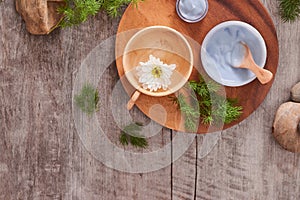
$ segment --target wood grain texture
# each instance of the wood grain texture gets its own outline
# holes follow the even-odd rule
[[[119,25],[118,32],[121,36],[117,37],[116,46],[116,52],[118,72],[120,77],[124,76],[123,64],[122,59],[125,46],[132,35],[139,29],[144,28],[149,26],[160,25],[168,26],[177,30],[189,38],[194,54],[194,69],[190,79],[197,80],[200,73],[207,76],[203,69],[199,56],[201,45],[206,35],[213,27],[222,22],[232,20],[236,20],[243,21],[255,27],[260,32],[264,39],[267,47],[267,59],[265,68],[270,70],[275,76],[278,64],[278,42],[275,28],[272,21],[271,17],[263,6],[260,1],[247,0],[239,1],[232,0],[220,1],[213,0],[209,2],[209,11],[207,15],[201,22],[190,24],[182,21],[178,16],[175,10],[175,0],[155,0],[144,2],[138,5],[139,9],[137,9],[133,6],[129,6],[122,17]],[[261,85],[257,79],[256,80],[244,86],[238,87],[225,87],[226,95],[229,98],[238,98],[240,106],[243,106],[243,113],[240,119],[230,124],[215,128],[214,131],[217,129],[226,129],[237,124],[248,117],[261,103],[268,93],[272,85],[273,80],[265,85]],[[181,111],[174,109],[174,103],[167,97],[163,97],[157,98],[142,94],[136,103],[140,110],[149,116],[149,111],[152,106],[160,103],[168,113],[166,122],[162,121],[154,116],[149,117],[163,125],[169,128],[181,131],[187,131],[184,126],[179,126],[182,122]],[[199,123],[198,133],[204,133],[211,132],[208,126]],[[131,95],[132,87],[126,81],[124,85],[127,89],[129,95]],[[151,9],[154,4],[157,9]],[[159,16],[157,11],[159,9]]]
[[[282,23],[278,15],[278,2],[271,0],[262,1],[272,16],[278,35],[280,54],[280,61],[275,80],[269,93],[259,108],[248,118],[239,124],[223,132],[220,141],[206,157],[198,159],[205,137],[200,134],[183,156],[167,167],[151,173],[137,174],[124,173],[108,168],[90,154],[79,138],[72,116],[72,90],[77,73],[82,61],[99,43],[116,33],[120,19],[111,20],[103,12],[80,26],[71,29],[57,30],[47,36],[33,36],[27,33],[24,23],[15,11],[14,1],[6,0],[0,3],[0,153],[0,200],[51,200],[55,199],[72,200],[110,200],[115,199],[132,200],[186,200],[252,199],[262,200],[300,200],[300,156],[286,151],[276,143],[271,133],[275,113],[280,104],[289,100],[289,89],[300,80],[300,35],[300,21],[290,24]],[[119,78],[114,63],[108,67],[98,88],[101,92],[103,105],[110,105],[112,88]],[[148,150],[158,149],[170,143],[178,133],[164,129],[148,141],[150,145]],[[97,113],[97,117],[106,127],[110,140],[117,144],[118,129],[112,121],[110,110]],[[132,114],[135,118],[143,120],[147,123],[149,119],[138,110],[133,110]],[[127,151],[138,152],[138,150],[127,147]]]

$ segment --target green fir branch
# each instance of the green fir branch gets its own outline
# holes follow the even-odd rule
[[[78,25],[83,22],[84,22],[91,16],[95,16],[99,11],[101,7],[101,2],[97,0],[65,0],[66,4],[65,6],[59,8],[58,11],[64,15],[64,17],[60,24],[61,27],[69,27],[74,25]]]
[[[65,16],[64,17],[60,24],[61,27],[70,27],[76,25],[78,25],[86,21],[91,17],[96,15],[101,10],[103,10],[107,12],[109,16],[114,17],[115,17],[119,16],[122,10],[122,7],[132,2],[136,5],[141,0],[65,0],[65,6],[58,8],[58,12],[63,14]]]
[[[194,97],[190,96],[190,101],[187,100],[187,96],[186,98],[182,93],[179,93],[177,97],[171,97],[173,102],[173,103],[177,105],[179,110],[181,111],[184,116],[185,121],[184,124],[186,130],[189,131],[196,132],[198,127],[198,123],[200,115],[198,108],[197,110],[198,107],[195,108],[195,100],[197,101],[196,97]]]
[[[143,125],[144,124],[137,122],[127,125],[122,131],[121,129],[121,134],[119,138],[120,143],[125,146],[129,145],[130,144],[135,147],[144,148],[148,147],[148,143],[146,139],[140,135],[140,133],[142,130]]]
[[[280,2],[280,9],[279,7],[281,17],[284,22],[292,22],[296,20],[300,15],[300,0],[279,0]]]
[[[98,92],[92,85],[88,84],[84,85],[79,95],[75,95],[75,98],[74,96],[76,106],[80,108],[81,110],[89,115],[93,114],[98,108],[99,96]]]
[[[138,3],[138,2],[144,0],[102,0],[102,8],[108,15],[112,17],[116,17],[119,16],[122,10],[122,7],[129,4],[129,3],[133,3],[136,7]]]
[[[198,81],[189,81],[189,86],[197,95],[198,110],[194,105],[193,107],[194,103],[190,104],[188,102],[188,98],[181,94],[171,100],[178,106],[185,118],[185,128],[189,131],[195,131],[197,130],[199,118],[201,118],[201,122],[204,124],[218,124],[223,123],[228,124],[238,119],[242,113],[242,106],[237,106],[237,99],[227,99],[217,93],[219,90],[219,86],[215,82],[209,81],[205,82],[205,80],[200,76]],[[195,98],[189,98],[194,102]]]

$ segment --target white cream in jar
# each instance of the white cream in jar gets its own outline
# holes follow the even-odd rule
[[[176,9],[178,14],[180,18],[187,22],[194,23],[192,22],[197,22],[204,18],[204,17],[207,13],[208,9],[208,4],[207,0],[178,0],[176,5]]]

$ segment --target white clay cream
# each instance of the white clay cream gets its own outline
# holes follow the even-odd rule
[[[191,22],[197,22],[201,20],[206,14],[208,9],[208,5],[207,0],[178,0],[177,5],[177,10],[178,14],[184,21]]]

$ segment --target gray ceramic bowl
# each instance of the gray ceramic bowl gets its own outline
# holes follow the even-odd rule
[[[259,67],[263,68],[266,62],[267,55],[267,51],[264,39],[258,31],[252,26],[244,22],[238,21],[228,21],[220,24],[211,29],[205,38],[202,44],[201,51],[201,58],[203,66],[208,75],[217,82],[223,85],[228,86],[235,87],[244,85],[249,83],[257,77],[248,69],[243,69],[235,68],[226,63],[227,56],[226,55],[232,48],[233,43],[237,43],[242,42],[246,43],[249,47],[253,56],[254,60]]]

